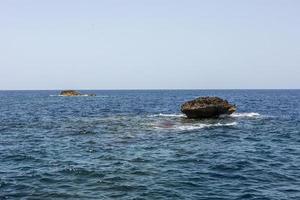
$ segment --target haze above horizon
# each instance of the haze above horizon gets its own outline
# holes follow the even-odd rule
[[[220,1],[216,0],[206,1],[189,0],[185,1],[159,0],[130,0],[126,1],[118,0],[102,1],[56,0],[40,1],[26,0],[22,1],[13,0],[0,2],[0,67],[1,71],[0,90],[51,89],[190,89],[300,89],[300,83],[300,36],[300,1],[292,0],[285,1],[279,0],[250,0],[242,1],[234,0]]]

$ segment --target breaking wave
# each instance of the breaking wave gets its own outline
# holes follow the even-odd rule
[[[201,124],[187,125],[183,125],[176,127],[175,128],[179,130],[194,130],[206,128],[215,127],[220,127],[235,126],[239,123],[236,122],[231,122],[233,123],[224,123],[208,124]]]
[[[165,124],[156,125],[155,128],[159,129],[172,130],[178,130],[182,131],[193,130],[201,129],[215,127],[222,127],[235,126],[239,123],[235,122],[230,122],[232,123],[223,123],[207,124],[203,123],[193,124],[186,125],[180,124],[181,125],[176,124],[167,126],[165,126]]]
[[[185,115],[183,114],[173,113],[175,114],[166,114],[160,113],[158,114],[150,115],[150,117],[185,117]]]
[[[58,95],[48,95],[51,97],[84,97],[89,95],[84,95],[72,96]]]
[[[90,95],[88,94],[82,94],[84,95],[72,96],[58,95],[48,95],[51,97],[91,97]],[[104,98],[110,97],[107,95],[99,95],[97,96],[92,96],[93,97]]]
[[[261,116],[259,113],[251,112],[249,113],[234,113],[230,115],[230,117],[239,118],[255,118]]]
[[[220,116],[224,118],[226,117],[241,118],[254,118],[262,116],[258,113],[254,112],[250,112],[248,113],[234,113],[230,115],[226,115]],[[160,113],[158,114],[150,115],[150,117],[187,117],[183,114],[175,113],[171,114],[168,114]]]

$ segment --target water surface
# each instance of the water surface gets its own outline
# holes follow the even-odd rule
[[[85,91],[85,93],[96,93],[97,97],[57,97],[58,91],[0,91],[0,199],[171,199],[300,199],[300,90],[204,90],[174,91]],[[220,119],[208,120],[188,120],[179,111],[181,103],[199,96],[218,96],[226,99],[238,106],[238,112],[229,117],[225,116]]]

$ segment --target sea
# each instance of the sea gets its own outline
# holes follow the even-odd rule
[[[112,90],[80,91],[85,94],[94,93],[98,96],[63,97],[58,95],[60,91],[0,91],[0,199],[107,199],[154,200],[158,199],[217,200],[253,199],[258,200],[300,200],[300,90]],[[181,103],[202,96],[217,96],[223,98],[236,105],[238,109],[236,113],[216,119],[195,120],[186,118],[180,111]]]

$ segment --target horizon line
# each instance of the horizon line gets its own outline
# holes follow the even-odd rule
[[[0,89],[0,91],[60,91],[67,90],[86,91],[127,91],[145,91],[166,90],[164,91],[171,90],[300,90],[300,88],[234,88],[215,88],[189,89],[184,89],[180,88],[172,89],[165,88],[159,89],[139,89],[137,88],[133,89],[128,88],[124,89]]]

